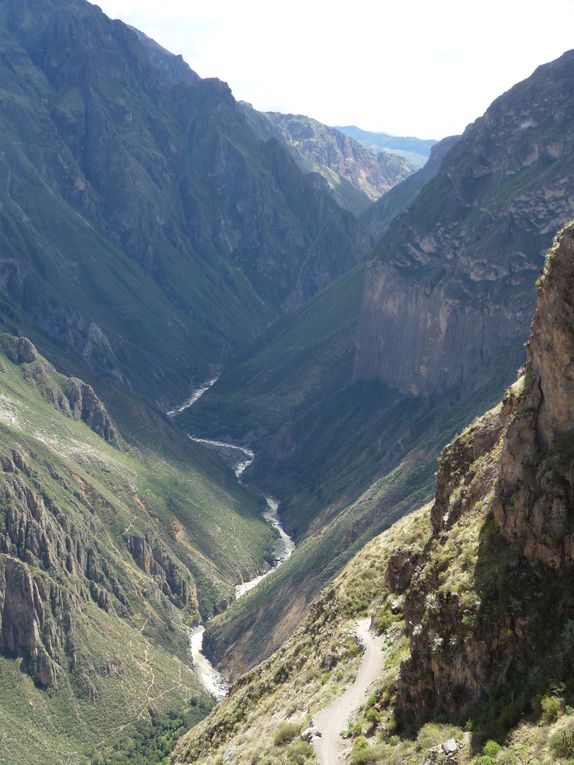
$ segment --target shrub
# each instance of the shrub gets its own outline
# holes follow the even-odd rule
[[[300,732],[300,727],[297,723],[283,722],[278,727],[274,733],[273,742],[275,746],[284,746],[293,740]]]
[[[376,762],[378,757],[376,752],[370,748],[367,741],[363,736],[360,736],[354,740],[350,761],[351,765],[365,765]]]
[[[517,760],[516,756],[511,750],[503,749],[497,757],[496,762],[497,765],[517,765]]]
[[[494,757],[499,753],[502,747],[495,741],[489,739],[486,743],[483,749],[483,754],[487,756]]]
[[[496,765],[496,763],[494,757],[487,755],[483,755],[479,757],[477,761],[477,765]]]
[[[340,735],[344,738],[351,738],[355,739],[361,737],[362,731],[362,724],[358,723],[349,722],[347,729]]]
[[[542,712],[542,719],[545,724],[550,724],[556,721],[561,713],[563,704],[561,699],[554,696],[545,696],[540,699],[540,704]]]
[[[300,739],[297,739],[290,744],[287,751],[288,759],[289,763],[295,765],[304,765],[313,755],[313,747],[307,742]]]
[[[367,711],[365,715],[365,719],[371,726],[375,725],[379,722],[380,718],[380,713],[375,708],[371,707]]]

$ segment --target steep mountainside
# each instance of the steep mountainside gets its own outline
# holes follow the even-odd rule
[[[432,146],[428,160],[424,166],[404,181],[391,189],[373,205],[368,208],[363,215],[363,219],[367,226],[370,233],[378,242],[385,233],[393,220],[401,213],[409,208],[425,185],[437,175],[444,158],[461,136],[450,136],[438,142]]]
[[[548,256],[541,280],[526,367],[501,404],[478,419],[442,452],[434,502],[401,521],[370,543],[320,595],[303,624],[272,658],[234,684],[229,697],[179,743],[171,762],[215,763],[220,752],[232,752],[234,763],[313,761],[313,751],[300,734],[312,723],[312,717],[345,687],[356,674],[358,648],[349,633],[357,618],[370,613],[375,630],[384,634],[384,669],[357,714],[350,718],[347,733],[350,762],[419,765],[423,762],[484,765],[534,763],[549,765],[571,762],[574,743],[572,663],[574,659],[572,580],[572,502],[571,477],[574,426],[571,415],[574,391],[571,371],[574,342],[574,225],[563,231]]]
[[[396,219],[378,246],[374,261],[369,265],[358,332],[354,375],[356,379],[376,379],[409,395],[427,395],[453,388],[470,389],[485,382],[501,356],[520,359],[534,305],[533,284],[552,234],[574,214],[574,147],[572,128],[574,116],[574,51],[538,69],[532,76],[497,99],[482,118],[471,125],[443,161],[438,175],[423,189],[408,214]]]
[[[210,702],[190,667],[187,647],[189,626],[209,617],[232,597],[235,583],[256,570],[272,548],[272,535],[260,515],[259,503],[183,437],[174,437],[162,456],[136,447],[121,435],[92,388],[79,380],[58,374],[27,339],[0,335],[0,712],[3,734],[0,744],[0,761],[16,765],[34,763],[86,762],[89,750],[99,751],[144,732],[155,716],[176,710],[195,720]],[[156,440],[162,441],[162,424],[156,423]],[[189,698],[194,699],[195,711],[189,716]]]
[[[67,369],[83,361],[83,375],[105,374],[155,400],[170,402],[184,397],[192,379],[200,379],[250,339],[286,307],[299,304],[358,260],[363,242],[356,219],[339,208],[325,191],[301,172],[278,140],[264,142],[255,135],[224,82],[199,79],[183,62],[120,22],[113,22],[85,0],[1,0],[0,27],[3,54],[0,58],[2,168],[6,183],[2,185],[0,219],[3,241],[0,263],[1,316],[5,329],[25,331],[53,358],[56,344]]]
[[[372,151],[335,128],[328,127],[311,118],[300,115],[291,115],[270,112],[264,114],[292,150],[301,167],[322,174],[334,196],[342,206],[354,212],[360,212],[366,209],[370,202],[377,200],[398,183],[413,173],[415,166],[401,156],[382,150]],[[361,196],[356,194],[350,197],[349,184],[360,192]]]

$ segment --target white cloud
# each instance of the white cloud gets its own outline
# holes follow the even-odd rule
[[[228,82],[237,98],[252,102],[258,109],[305,113],[329,124],[357,124],[367,129],[435,137],[461,131],[467,123],[479,116],[493,99],[516,82],[528,76],[537,65],[555,58],[572,45],[571,31],[574,27],[574,0],[518,0],[483,0],[479,3],[460,0],[354,0],[345,4],[326,0],[291,0],[287,4],[260,0],[189,0],[99,0],[98,4],[109,15],[138,27],[173,52],[182,53],[192,68],[205,77],[215,76]]]

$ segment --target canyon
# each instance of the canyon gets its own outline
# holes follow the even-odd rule
[[[564,762],[574,753],[571,725],[572,404],[572,142],[574,54],[567,52],[503,94],[462,134],[435,142],[325,125],[307,116],[258,111],[235,98],[226,82],[201,76],[149,38],[83,0],[1,0],[0,9],[3,186],[0,203],[0,759],[14,765],[61,765],[313,763],[322,746],[350,762],[514,764]]]

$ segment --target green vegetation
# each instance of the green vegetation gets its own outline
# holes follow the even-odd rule
[[[169,756],[173,749],[179,737],[202,718],[207,710],[198,706],[194,699],[190,709],[170,710],[166,713],[162,714],[153,713],[150,720],[136,723],[129,736],[120,737],[116,744],[109,748],[97,753],[89,759],[89,765],[137,765],[137,763],[159,765],[167,765]]]
[[[273,737],[273,742],[274,746],[283,746],[291,742],[300,732],[301,726],[294,723],[282,722],[276,730]]]
[[[234,476],[163,423],[157,430],[157,445],[170,444],[161,454],[123,438],[119,448],[107,442],[76,417],[63,393],[76,383],[58,373],[42,356],[31,362],[14,363],[7,354],[14,343],[4,335],[0,339],[0,461],[2,472],[0,567],[15,557],[37,582],[71,600],[69,606],[52,605],[52,642],[64,634],[73,651],[60,650],[56,684],[47,691],[35,687],[24,649],[16,658],[0,659],[0,723],[5,733],[0,744],[0,759],[15,765],[55,765],[62,761],[87,762],[90,751],[95,762],[120,763],[131,753],[145,763],[155,762],[153,752],[166,754],[183,728],[203,717],[211,704],[190,667],[187,630],[190,625],[208,617],[232,593],[236,580],[255,571],[269,553],[274,537],[261,517],[260,499],[238,486]],[[14,545],[14,530],[20,522],[28,526],[27,544]],[[79,556],[66,556],[66,535],[72,535]],[[34,546],[35,522],[40,526],[43,554]],[[145,542],[150,550],[139,559],[135,551]],[[80,563],[90,557],[90,568]]]

